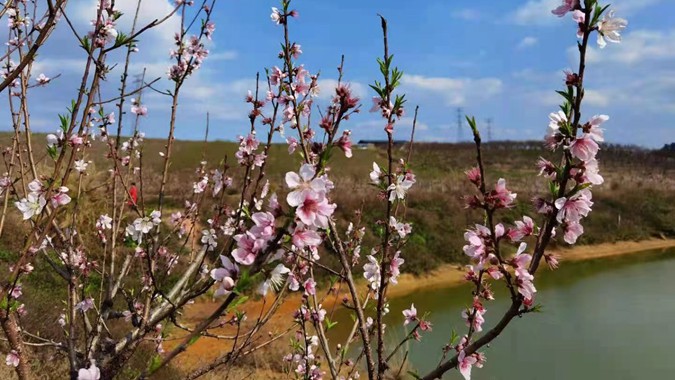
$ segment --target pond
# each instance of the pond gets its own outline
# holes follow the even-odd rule
[[[473,369],[472,379],[620,379],[675,378],[675,362],[674,354],[675,330],[671,326],[675,320],[675,249],[644,252],[627,256],[577,262],[562,262],[559,270],[540,273],[535,283],[538,289],[537,302],[543,305],[542,313],[529,314],[515,319],[491,345],[483,350],[488,359],[484,369]],[[442,347],[448,343],[453,327],[461,336],[467,330],[460,316],[461,310],[471,302],[470,289],[466,286],[418,292],[391,300],[391,310],[397,310],[386,317],[388,335],[392,341],[399,342],[404,335],[402,310],[414,303],[420,315],[428,311],[433,327],[432,333],[424,333],[421,342],[410,342],[406,347],[409,351],[407,369],[423,374],[436,367],[440,359]],[[497,300],[486,304],[486,330],[496,323],[508,306],[509,299],[505,290],[495,286]],[[350,320],[343,320],[342,326],[330,335],[342,335]],[[449,371],[444,378],[454,379],[461,378],[457,371]],[[403,355],[399,356],[393,365],[400,365]]]

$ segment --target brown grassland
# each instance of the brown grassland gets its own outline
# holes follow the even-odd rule
[[[581,246],[568,250],[562,245],[552,247],[566,260],[581,260],[675,245],[671,239],[675,238],[675,154],[620,146],[604,146],[598,157],[606,184],[594,190],[594,211],[584,223],[585,233],[580,239]],[[480,220],[480,214],[464,207],[463,195],[471,194],[472,189],[463,174],[474,160],[473,144],[443,144],[421,143],[415,145],[411,162],[417,176],[417,183],[409,195],[405,212],[414,229],[403,255],[406,261],[401,285],[392,289],[391,296],[406,294],[424,287],[445,286],[461,281],[460,267],[467,262],[462,252],[463,233],[467,226]],[[355,218],[356,209],[367,231],[364,248],[375,243],[384,207],[375,189],[368,185],[368,176],[373,160],[382,163],[387,154],[376,146],[365,149],[354,148],[354,158],[348,159],[336,153],[330,166],[330,175],[336,185],[333,201],[338,204],[337,218],[342,227]],[[485,144],[483,154],[489,182],[494,182],[501,177],[506,178],[509,188],[518,193],[517,206],[501,214],[504,223],[512,223],[517,215],[527,214],[534,217],[530,205],[530,198],[545,191],[543,181],[532,181],[537,157],[550,155],[538,142],[493,142]],[[183,202],[186,186],[195,180],[194,169],[205,159],[213,169],[225,160],[231,165],[228,174],[234,177],[235,186],[241,175],[234,159],[236,143],[215,141],[207,143],[192,141],[178,141],[174,146],[167,196],[169,209],[179,209]],[[63,288],[59,278],[50,272],[46,264],[38,259],[35,264],[36,272],[26,280],[24,295],[28,311],[24,324],[44,336],[59,339],[60,331],[55,322],[60,312]],[[85,213],[81,219],[92,223],[108,206],[109,198],[104,184],[109,168],[101,143],[96,143],[86,152],[91,163],[84,184],[84,197],[79,201]],[[232,374],[234,378],[248,378],[255,369],[258,378],[276,378],[283,368],[279,359],[288,340],[283,338],[241,362]],[[222,355],[229,343],[203,337],[171,367],[157,373],[158,380],[179,378],[183,371]],[[157,201],[161,163],[160,151],[166,141],[147,138],[143,150],[142,188],[146,207],[150,210]],[[0,240],[0,272],[6,272],[26,232],[26,225],[20,222],[20,215],[10,203],[6,225]],[[296,170],[299,165],[297,157],[289,157],[283,144],[272,146],[267,172],[272,191],[285,195],[283,176],[287,171]],[[291,328],[289,315],[297,304],[292,298],[280,309],[264,333]],[[181,319],[188,326],[212,307],[211,295],[185,309]],[[49,379],[68,370],[46,354],[33,364]],[[130,367],[119,375],[120,379],[133,378],[153,354],[151,348],[137,352]],[[52,164],[46,153],[39,153],[39,165],[45,174]],[[324,305],[339,304],[343,293],[336,291],[326,298]],[[253,315],[260,312],[261,299],[244,306]],[[182,331],[173,327],[165,345],[168,349]],[[11,144],[11,134],[0,134],[0,149]],[[0,368],[0,378],[13,379],[3,364]],[[34,146],[41,146],[45,136],[37,134],[33,136]],[[407,146],[399,146],[396,155],[407,157]],[[327,265],[335,264],[331,255],[322,255]],[[238,195],[232,190],[227,199],[233,202]]]

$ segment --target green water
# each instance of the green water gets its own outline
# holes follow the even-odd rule
[[[672,326],[675,321],[675,249],[645,252],[624,257],[563,264],[557,271],[540,273],[535,283],[538,290],[537,302],[543,304],[543,312],[516,318],[491,345],[483,350],[488,359],[484,369],[474,369],[472,379],[675,379],[675,330]],[[404,335],[402,310],[414,302],[419,314],[430,312],[429,319],[433,324],[433,332],[423,334],[422,342],[409,342],[408,367],[423,375],[437,365],[441,355],[441,349],[448,341],[453,328],[460,334],[467,332],[459,313],[471,300],[468,286],[419,292],[393,300],[391,304],[392,313],[386,317],[387,331],[391,340],[398,342]],[[503,289],[497,288],[497,300],[487,303],[486,330],[496,323],[508,306],[508,296]],[[453,379],[461,378],[457,370],[447,372],[444,378]],[[341,335],[349,323],[343,319],[342,327],[333,332],[334,336]]]

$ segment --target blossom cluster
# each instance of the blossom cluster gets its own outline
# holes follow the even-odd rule
[[[24,220],[30,219],[34,216],[39,216],[42,212],[47,203],[46,194],[47,194],[47,190],[41,182],[37,178],[28,184],[28,189],[29,191],[26,197],[15,203],[15,205],[22,214]],[[71,197],[67,194],[69,190],[66,186],[62,186],[51,192],[50,205],[55,209],[60,206],[66,205],[71,202]]]
[[[169,68],[167,74],[170,79],[175,82],[181,82],[187,77],[191,75],[200,68],[204,60],[208,57],[209,53],[200,37],[196,35],[190,36],[186,41],[180,33],[175,33],[174,39],[175,49],[170,50],[170,57],[177,62]],[[207,31],[207,37],[211,35],[208,30],[215,30],[215,25],[211,22]]]
[[[116,28],[116,21],[122,14],[112,6],[110,1],[101,1],[97,3],[98,13],[97,11],[98,18],[91,21],[91,24],[95,29],[89,32],[89,38],[92,40],[94,47],[101,48],[105,47],[107,44],[116,40],[118,36],[118,32]]]

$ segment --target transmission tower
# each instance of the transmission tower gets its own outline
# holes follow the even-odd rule
[[[488,141],[492,142],[492,125],[493,119],[491,118],[487,118],[486,121],[487,129],[487,133]]]
[[[462,111],[463,111],[461,107],[457,107],[457,143],[459,143],[463,141],[463,133],[462,126],[463,122]]]

